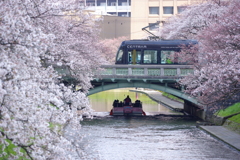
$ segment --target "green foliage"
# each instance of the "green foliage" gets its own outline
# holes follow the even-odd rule
[[[62,125],[50,122],[49,123],[49,128],[52,130],[54,130],[56,127],[57,129],[58,134],[61,134],[62,130]]]
[[[6,139],[6,143],[7,142],[10,144],[4,149],[4,153],[5,152],[9,154],[16,155],[18,154],[14,151],[14,148],[18,148],[13,144],[12,144],[11,140]]]
[[[20,152],[24,155],[20,155],[18,156],[18,154],[14,149],[18,148],[17,146],[13,144],[11,140],[7,139],[5,140],[8,144],[9,145],[4,148],[4,144],[0,144],[0,156],[1,154],[0,160],[4,160],[11,159],[14,157],[12,156],[17,156],[18,158],[17,159],[15,158],[17,160],[29,160],[25,157],[27,157],[26,151],[24,149],[20,148]]]
[[[228,108],[221,110],[217,113],[214,115],[217,115],[221,117],[225,117],[233,114],[238,113],[240,112],[240,102],[238,103],[237,103],[233,105],[228,107]],[[240,114],[234,116],[229,118],[228,120],[235,122],[240,123]]]
[[[240,114],[236,115],[228,119],[234,122],[236,122],[240,124]]]
[[[49,104],[49,105],[56,108],[57,109],[59,109],[57,106],[52,103]]]
[[[167,61],[166,59],[167,64],[172,64],[174,62],[170,61],[172,60],[168,58]]]
[[[221,110],[216,114],[221,117],[225,117],[236,113],[240,112],[240,102],[238,103],[237,103],[233,105],[228,107],[228,108]]]

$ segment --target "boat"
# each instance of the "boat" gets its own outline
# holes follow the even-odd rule
[[[146,113],[143,111],[142,106],[142,102],[140,100],[136,100],[135,103],[127,102],[123,103],[125,102],[119,102],[119,100],[115,100],[114,99],[112,107],[113,105],[113,107],[110,112],[110,115],[115,116],[146,116]]]

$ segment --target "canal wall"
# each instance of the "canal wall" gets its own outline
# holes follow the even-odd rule
[[[235,121],[226,120],[223,125],[225,127],[239,134],[240,136],[240,123],[234,122]]]
[[[240,123],[235,122],[228,119],[229,118],[238,114],[240,114],[240,113],[236,113],[225,117],[215,116],[217,115],[212,115],[210,119],[208,119],[210,122],[216,125],[223,126],[239,134],[240,134]]]
[[[184,103],[178,102],[170,99],[162,95],[163,94],[157,91],[147,90],[131,90],[129,91],[136,92],[137,92],[145,94],[150,98],[155,101],[174,111],[183,113],[185,115],[189,115],[200,118],[200,119],[205,120],[206,120],[206,114],[204,110],[202,109],[197,105],[191,102],[184,100]]]
[[[145,94],[151,99],[172,110],[180,112],[183,111],[184,108],[183,103],[177,102],[170,99],[162,95],[160,92],[151,90],[129,90],[132,92],[136,92]]]
[[[203,120],[206,120],[206,112],[202,108],[195,104],[186,100],[184,100],[184,111],[191,115],[199,118]]]

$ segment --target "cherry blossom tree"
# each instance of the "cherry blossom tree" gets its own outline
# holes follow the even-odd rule
[[[124,36],[121,37],[110,39],[105,39],[101,41],[101,45],[103,46],[103,54],[108,62],[111,64],[114,64],[115,62],[115,60],[116,54],[122,42],[122,41],[130,39]]]
[[[194,39],[200,32],[202,30],[209,26],[212,23],[216,22],[220,17],[224,16],[224,12],[226,8],[227,3],[223,0],[208,0],[210,1],[205,1],[197,3],[198,4],[188,6],[182,13],[175,16],[170,17],[164,24],[164,27],[161,29],[159,34],[161,38],[166,39]]]
[[[12,1],[0,0],[0,108],[0,156],[6,159],[72,159],[81,157],[81,150],[78,145],[78,141],[72,139],[74,135],[80,139],[82,137],[78,133],[83,114],[89,114],[91,111],[88,99],[85,94],[91,86],[90,81],[93,75],[98,69],[101,64],[105,62],[101,52],[102,48],[98,42],[97,29],[95,23],[96,19],[79,8],[79,1],[71,0],[16,0]],[[73,91],[71,84],[66,86],[62,82],[62,78],[54,69],[54,67],[59,68],[68,68],[68,75],[76,79],[76,85],[81,86],[81,91]],[[71,128],[71,132],[65,129],[67,126]]]
[[[171,38],[188,38],[197,39],[199,42],[198,49],[196,49],[197,46],[193,47],[189,50],[184,49],[183,52],[178,54],[178,56],[185,60],[194,64],[194,74],[187,76],[179,82],[186,87],[186,93],[198,98],[199,102],[205,105],[216,107],[211,109],[218,109],[218,107],[225,107],[227,106],[217,105],[230,100],[233,102],[240,101],[240,32],[240,17],[239,13],[240,5],[238,0],[232,0],[226,1],[218,0],[211,0],[194,6],[190,6],[184,13],[175,18],[174,17],[175,22],[171,20],[162,31],[162,37]],[[172,29],[177,27],[176,32]],[[168,36],[166,32],[170,33]]]

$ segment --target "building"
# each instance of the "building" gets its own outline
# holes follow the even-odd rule
[[[81,5],[87,7],[87,9],[97,11],[95,12],[101,15],[111,15],[123,17],[131,17],[131,0],[83,0],[79,3],[81,3]]]
[[[127,38],[130,38],[131,28],[131,21],[130,17],[126,17],[110,16],[103,16],[103,20],[100,25],[101,29],[100,37],[104,39],[109,39],[121,37],[123,36]]]
[[[190,0],[132,0],[131,5],[131,39],[147,38],[146,37],[146,33],[142,31],[142,28],[150,25],[157,22],[158,21],[160,22],[159,25],[156,25],[149,28],[150,31],[154,33],[158,32],[158,28],[163,25],[164,21],[171,16],[179,13],[183,11],[186,6],[190,4]]]
[[[181,13],[185,9],[187,5],[197,2],[199,0],[83,0],[80,5],[86,6],[87,9],[92,10],[96,12],[96,14],[105,15],[105,16],[102,26],[103,26],[103,30],[101,34],[104,38],[116,38],[119,36],[124,36],[128,35],[131,39],[140,39],[145,38],[149,35],[141,30],[143,28],[157,22],[160,22],[159,25],[154,25],[148,28],[151,32],[156,33],[158,32],[159,27],[163,25],[164,21],[171,16]],[[111,18],[107,16],[115,16]]]

